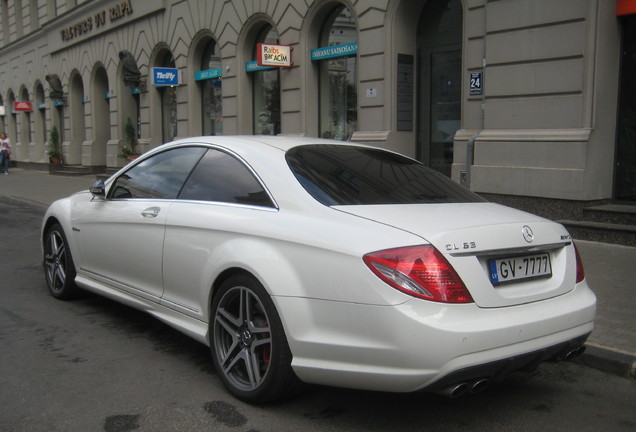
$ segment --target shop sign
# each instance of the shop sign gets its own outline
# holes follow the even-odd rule
[[[357,42],[348,43],[321,48],[313,49],[311,51],[311,61],[322,60],[337,57],[351,56],[357,54]]]
[[[246,62],[245,65],[245,71],[249,73],[250,72],[254,72],[262,70],[274,69],[270,66],[259,66],[257,62],[258,61],[252,61],[250,62]]]
[[[30,102],[14,102],[14,111],[19,112],[28,112],[32,111],[32,103]]]
[[[179,70],[176,68],[164,68],[156,67],[152,69],[152,82],[154,86],[179,86]]]
[[[257,45],[257,63],[259,66],[282,67],[292,67],[291,52],[291,46],[287,45],[278,45],[259,43]]]
[[[636,14],[636,0],[618,0],[616,10],[616,15],[619,16],[625,15]]]
[[[222,76],[222,68],[213,68],[215,69],[211,69],[195,72],[195,80],[197,81],[210,79],[219,78]]]

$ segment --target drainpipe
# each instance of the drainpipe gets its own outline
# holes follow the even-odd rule
[[[471,180],[471,168],[474,163],[474,145],[477,137],[480,135],[481,131],[469,137],[467,144],[465,170],[460,173],[460,183],[466,187],[470,188]]]

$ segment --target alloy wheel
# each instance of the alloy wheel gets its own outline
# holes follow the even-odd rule
[[[59,232],[53,229],[49,234],[45,252],[44,263],[46,276],[49,287],[52,291],[61,291],[65,286],[67,274],[67,256],[66,245],[64,240]]]
[[[270,368],[270,364],[272,345],[272,336],[267,311],[260,299],[251,289],[241,286],[232,288],[224,293],[218,304],[214,318],[214,347],[222,372],[232,386],[241,391],[251,391],[257,389],[264,381]]]

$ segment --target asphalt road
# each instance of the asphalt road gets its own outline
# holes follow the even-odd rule
[[[57,301],[48,295],[42,272],[38,240],[41,212],[0,202],[0,432],[54,432],[203,431],[393,431],[631,431],[636,430],[636,381],[611,375],[574,363],[545,364],[532,374],[516,376],[479,394],[452,400],[436,395],[373,393],[313,386],[294,399],[261,406],[251,406],[238,401],[227,394],[215,373],[207,348],[142,313],[91,294],[70,302]]]

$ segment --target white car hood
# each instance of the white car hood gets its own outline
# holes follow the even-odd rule
[[[483,307],[495,307],[508,306],[540,300],[569,292],[574,286],[576,264],[570,236],[562,225],[528,213],[493,203],[458,203],[450,204],[377,205],[353,206],[337,206],[337,210],[410,232],[422,238],[422,243],[429,242],[444,254],[466,284],[478,306]],[[501,258],[536,251],[550,251],[553,273],[552,278],[529,281],[494,287],[489,278],[488,259]],[[533,239],[525,238],[522,231],[525,225],[532,230]]]

